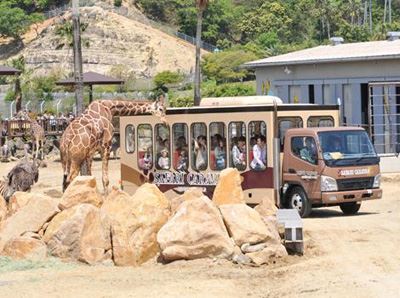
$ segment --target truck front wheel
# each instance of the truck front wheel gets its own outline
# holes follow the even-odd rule
[[[346,203],[340,204],[340,208],[345,215],[352,215],[356,214],[359,210],[361,206],[361,202],[352,202],[350,203]]]
[[[299,213],[302,218],[308,217],[310,214],[312,210],[312,205],[309,200],[306,194],[302,188],[298,186],[294,186],[290,192],[289,192],[287,201],[288,203],[288,207],[292,209],[296,209]]]

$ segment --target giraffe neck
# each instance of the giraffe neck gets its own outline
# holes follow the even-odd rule
[[[153,102],[145,101],[138,102],[140,101],[118,100],[101,100],[101,103],[110,109],[112,115],[115,116],[127,116],[152,113],[151,112]]]

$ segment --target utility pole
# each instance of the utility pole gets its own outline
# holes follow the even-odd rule
[[[72,0],[72,11],[73,33],[73,43],[74,65],[75,92],[76,104],[76,114],[79,115],[83,112],[83,79],[82,58],[81,39],[80,30],[79,7],[79,0]]]
[[[372,0],[369,0],[369,18],[370,32],[372,33],[373,28],[371,27],[373,27],[372,20]]]

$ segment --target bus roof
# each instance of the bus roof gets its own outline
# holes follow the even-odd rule
[[[200,104],[201,107],[224,106],[238,106],[259,105],[272,105],[275,103],[279,105],[283,103],[279,97],[273,96],[241,96],[237,97],[218,97],[202,98]]]

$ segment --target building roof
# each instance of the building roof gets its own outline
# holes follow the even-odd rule
[[[314,64],[335,62],[359,61],[389,59],[400,58],[400,40],[385,40],[383,41],[377,41],[339,44],[337,45],[324,45],[276,56],[250,62],[244,64],[245,67],[254,68],[268,66],[282,66],[300,64]]]
[[[93,72],[85,72],[87,73],[83,73],[83,81],[84,85],[106,85],[119,84],[123,84],[124,82],[123,80],[110,77]],[[75,79],[73,78],[67,78],[69,79],[64,79],[57,82],[55,83],[58,85],[74,85],[75,83]]]
[[[12,67],[4,66],[0,65],[0,75],[13,75],[21,73],[21,71],[17,69]]]

